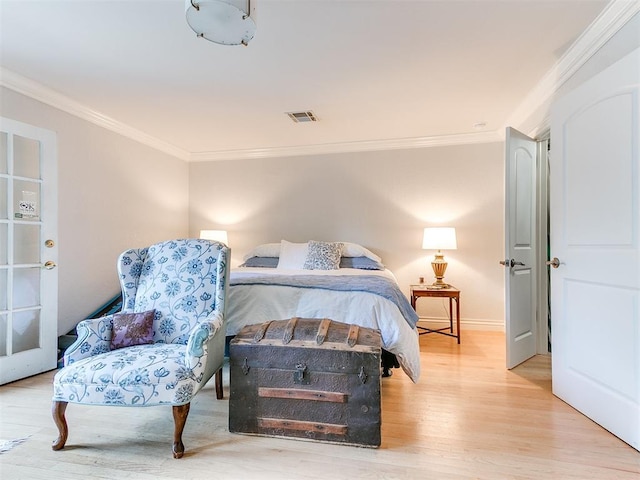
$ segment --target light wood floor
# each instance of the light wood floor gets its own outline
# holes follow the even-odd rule
[[[272,479],[307,479],[314,478],[357,479],[640,479],[640,454],[551,394],[550,359],[541,355],[509,372],[504,367],[504,335],[496,332],[463,331],[463,342],[459,347],[452,338],[432,334],[421,337],[422,379],[415,385],[399,370],[383,381],[382,447],[373,449],[232,434],[228,433],[228,372],[225,372],[225,400],[216,401],[213,385],[208,385],[193,401],[184,436],[187,452],[182,460],[173,460],[170,449],[173,424],[170,407],[131,408],[93,407],[70,404],[67,413],[70,431],[66,449],[55,453],[49,448],[57,433],[50,415],[51,372],[0,387],[0,440],[27,439],[0,457],[1,479]]]

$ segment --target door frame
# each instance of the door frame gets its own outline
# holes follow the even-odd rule
[[[549,295],[550,290],[549,267],[546,263],[549,259],[549,188],[550,130],[548,129],[534,139],[537,143],[537,214],[536,226],[537,232],[536,261],[538,270],[537,283],[536,315],[537,325],[537,331],[536,348],[537,354],[550,354],[550,333],[549,324],[550,320]]]

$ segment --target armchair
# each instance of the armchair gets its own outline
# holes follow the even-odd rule
[[[172,450],[174,458],[181,458],[184,453],[182,434],[188,414],[191,400],[215,373],[216,397],[222,398],[222,370],[225,342],[225,304],[229,270],[229,248],[222,243],[199,239],[184,239],[158,243],[147,248],[127,250],[119,256],[117,267],[123,296],[123,307],[120,313],[80,322],[77,327],[78,339],[64,352],[64,367],[54,376],[52,414],[60,434],[52,446],[53,450],[63,450],[69,434],[65,414],[68,403],[140,407],[158,405],[172,405],[175,425]]]

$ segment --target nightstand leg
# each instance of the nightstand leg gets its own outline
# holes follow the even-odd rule
[[[456,320],[457,332],[456,330],[457,336],[457,342],[459,345],[461,340],[460,323],[460,303],[459,298],[456,298]]]

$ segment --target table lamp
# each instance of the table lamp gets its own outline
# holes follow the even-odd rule
[[[200,230],[200,238],[203,239],[215,241],[223,243],[228,246],[228,240],[227,231],[223,230]]]
[[[424,229],[423,244],[422,249],[437,250],[434,260],[431,263],[436,279],[432,286],[436,288],[447,288],[450,286],[442,280],[448,264],[445,260],[441,250],[452,249],[457,249],[455,228],[451,227],[429,227]]]

